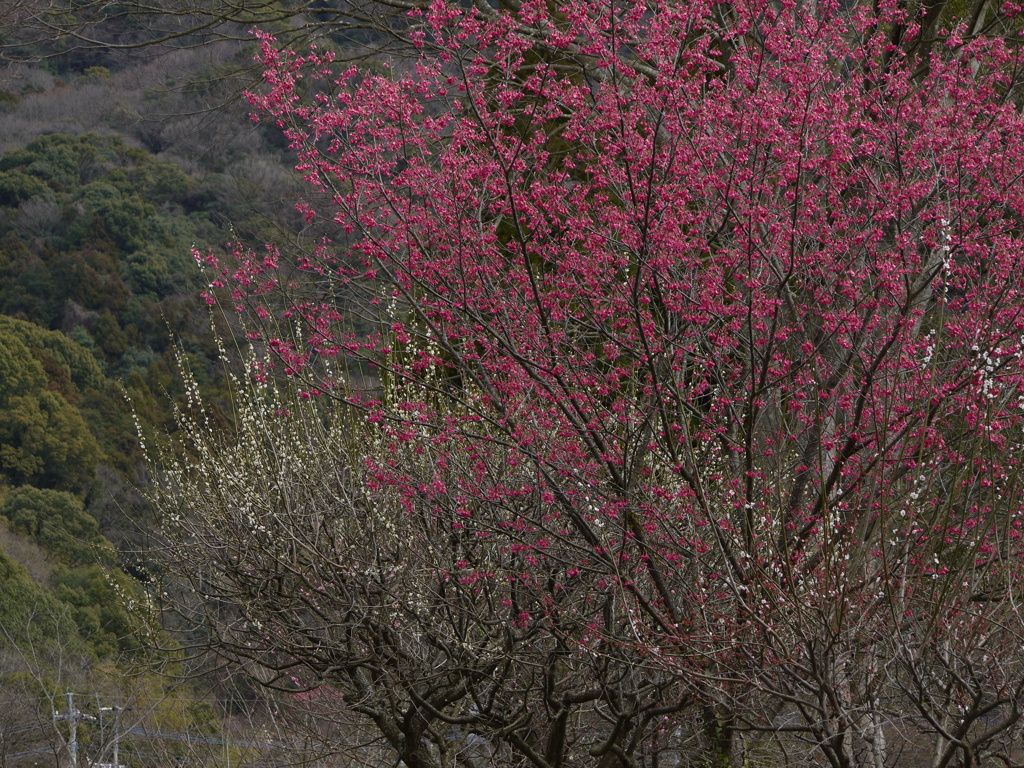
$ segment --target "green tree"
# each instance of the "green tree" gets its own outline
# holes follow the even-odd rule
[[[70,569],[58,569],[56,576],[56,595],[61,601],[70,606],[81,636],[88,639],[98,657],[107,657],[123,650],[130,650],[138,647],[138,639],[133,635],[132,621],[124,601],[138,596],[138,586],[121,571],[94,564]],[[97,549],[102,553],[105,547],[102,543]]]
[[[8,493],[0,506],[0,515],[7,518],[15,531],[28,536],[62,562],[69,566],[81,566],[99,563],[111,564],[113,560],[113,551],[109,543],[100,533],[96,520],[86,512],[80,499],[71,493],[27,486],[22,486]]]
[[[49,388],[44,366],[31,352],[9,321],[6,327],[0,327],[0,470],[10,482],[18,484],[27,483],[53,488],[77,490],[89,483],[101,454],[97,443],[80,413],[59,393]],[[64,371],[56,356],[51,356],[56,371]],[[70,380],[72,370],[68,365],[67,373]]]
[[[64,334],[46,329],[32,323],[8,317],[0,316],[0,333],[9,333],[18,337],[36,359],[40,361],[48,372],[46,361],[52,358],[79,392],[83,392],[90,388],[100,388],[104,386],[104,377],[95,358],[87,349]]]
[[[56,392],[44,390],[35,394],[10,398],[8,409],[0,415],[0,467],[12,481],[60,489],[79,489],[89,484],[101,455],[99,447],[81,414]]]
[[[46,378],[42,365],[34,359],[25,344],[16,336],[8,332],[0,331],[0,408],[8,408],[12,398],[25,395],[44,388],[46,384]]]
[[[121,189],[107,181],[95,181],[81,188],[75,198],[86,209],[81,221],[90,222],[97,217],[103,224],[103,231],[118,249],[124,252],[130,252],[143,248],[153,233],[153,220],[156,214],[155,207],[133,192]]]
[[[49,590],[33,581],[25,569],[0,552],[0,634],[0,645],[10,645],[38,650],[51,644],[58,638],[72,638],[77,642],[78,638],[77,631],[58,600]]]
[[[38,179],[19,170],[11,170],[9,171],[0,171],[0,206],[9,207],[15,207],[27,200],[37,197],[43,197],[51,194],[48,186]]]

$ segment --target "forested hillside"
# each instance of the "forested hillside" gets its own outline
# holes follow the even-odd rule
[[[181,661],[142,648],[149,608],[132,617],[132,606],[146,607],[143,586],[149,578],[146,549],[154,545],[152,512],[141,491],[147,486],[139,435],[173,441],[175,407],[189,409],[178,367],[186,364],[206,394],[205,416],[230,431],[231,421],[224,366],[210,327],[219,321],[200,296],[205,280],[194,260],[192,249],[218,251],[230,240],[296,237],[302,223],[289,202],[295,182],[279,133],[252,124],[240,99],[239,70],[250,67],[253,49],[240,43],[116,54],[95,45],[84,50],[42,39],[17,49],[17,61],[0,69],[0,764],[15,765],[68,760],[68,722],[53,715],[67,710],[66,690],[90,697],[74,705],[92,718],[77,722],[81,760],[108,762],[115,732],[135,728],[135,735],[121,746],[120,762],[141,765],[209,751],[236,762],[264,748],[230,743],[228,725],[240,711],[216,676],[180,683]],[[131,708],[132,714],[112,715],[110,707]]]

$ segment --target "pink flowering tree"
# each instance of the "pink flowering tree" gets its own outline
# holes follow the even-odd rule
[[[253,350],[251,377],[240,384],[237,439],[226,445],[201,421],[182,417],[193,459],[174,463],[160,492],[171,542],[169,564],[212,602],[178,606],[208,627],[215,649],[307,705],[344,712],[408,766],[612,766],[795,764],[811,758],[845,766],[969,766],[1017,754],[1024,703],[1020,455],[1024,447],[1024,122],[1016,105],[1017,44],[972,35],[979,22],[941,24],[895,3],[518,3],[503,10],[438,1],[410,13],[410,33],[423,55],[390,68],[334,70],[330,53],[262,49],[266,88],[250,97],[259,114],[285,128],[311,190],[306,219],[336,233],[302,256],[239,251],[230,264],[205,256],[213,284],[209,300],[239,310]]]

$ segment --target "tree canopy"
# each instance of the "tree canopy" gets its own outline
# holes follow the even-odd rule
[[[42,362],[33,355],[22,339],[47,340],[47,332],[35,328],[27,333],[15,320],[0,324],[0,426],[0,471],[14,484],[31,483],[46,487],[79,490],[90,482],[100,455],[99,447],[82,416],[61,393],[48,387],[48,379]],[[94,361],[90,367],[82,350],[67,339],[51,342],[52,347],[67,353],[67,357],[81,366],[76,371],[80,381],[87,382],[90,375],[99,374]],[[55,381],[64,380],[70,387],[72,380],[71,368],[49,354],[49,350],[37,347],[38,355],[51,362]]]

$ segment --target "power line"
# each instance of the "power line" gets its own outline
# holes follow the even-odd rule
[[[294,751],[309,751],[309,748],[298,744],[273,740],[251,741],[232,739],[222,736],[208,736],[198,735],[185,731],[160,731],[147,729],[143,727],[134,727],[125,732],[151,739],[165,739],[178,740],[222,746],[228,742],[232,745],[250,748],[265,748],[282,749]]]
[[[11,760],[34,755],[39,754],[53,754],[54,751],[52,747],[47,746],[45,747],[40,747],[20,752],[5,755],[6,759]]]

